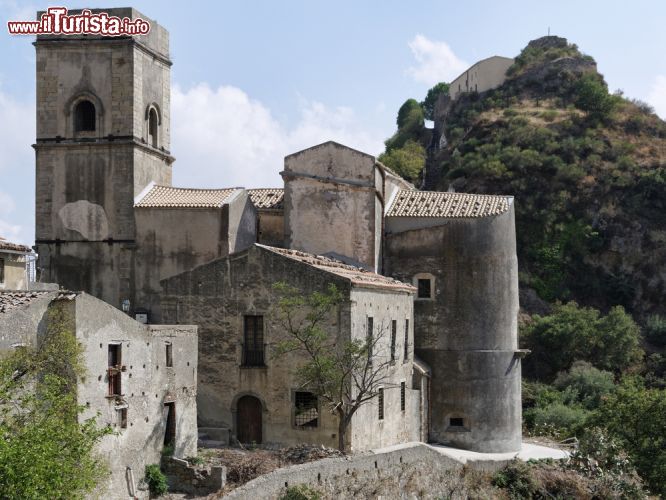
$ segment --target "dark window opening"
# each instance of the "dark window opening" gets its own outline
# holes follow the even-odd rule
[[[166,426],[164,438],[164,446],[171,446],[175,443],[176,435],[176,415],[175,402],[169,402],[164,405],[166,413]]]
[[[122,394],[121,377],[121,344],[108,344],[108,395],[113,396]]]
[[[96,112],[93,103],[87,100],[83,100],[77,104],[74,111],[75,119],[75,132],[86,131],[95,131],[96,127]]]
[[[149,137],[149,142],[153,147],[158,148],[158,118],[157,113],[155,109],[151,109],[149,113],[149,125],[148,129]]]
[[[391,337],[390,354],[390,358],[393,362],[396,358],[396,348],[397,326],[397,322],[396,320],[392,320],[391,329]]]
[[[384,390],[385,389],[382,388],[378,389],[378,419],[383,421],[384,417]]]
[[[406,403],[406,386],[405,382],[401,382],[401,389],[400,398],[401,411],[405,411]]]
[[[295,405],[294,412],[294,424],[298,427],[318,427],[318,400],[317,396],[309,392],[299,392],[295,392],[295,397],[294,401]]]
[[[166,347],[166,366],[168,367],[172,367],[173,365],[172,344],[167,342]]]
[[[127,428],[127,408],[123,408],[118,410],[118,416],[119,424],[120,428],[124,429]]]
[[[0,283],[4,283],[4,273],[5,263],[4,259],[0,259]]]
[[[460,417],[450,417],[449,421],[449,425],[452,427],[464,427],[464,419]]]
[[[242,362],[242,366],[264,366],[264,351],[265,349],[263,331],[263,316],[248,315],[244,317],[244,338]]]
[[[374,321],[373,317],[367,317],[367,330],[366,334],[367,348],[367,354],[369,363],[372,363],[373,349],[373,337]]]
[[[418,279],[418,293],[417,298],[431,298],[431,280],[427,278],[423,279]]]
[[[404,361],[408,361],[409,351],[409,319],[405,319],[404,341],[403,349],[404,351]]]

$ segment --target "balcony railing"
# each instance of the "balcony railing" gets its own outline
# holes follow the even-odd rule
[[[248,349],[242,344],[242,353],[241,366],[252,367],[261,367],[265,366],[265,358],[266,344],[262,344],[264,345],[259,349]]]

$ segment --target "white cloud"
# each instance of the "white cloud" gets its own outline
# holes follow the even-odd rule
[[[662,119],[666,119],[666,76],[662,75],[658,75],[653,83],[647,98],[648,103],[652,105],[657,113]]]
[[[286,127],[274,118],[269,108],[259,101],[252,99],[241,89],[230,86],[223,86],[213,89],[204,83],[185,90],[175,85],[172,94],[172,150],[177,159],[174,165],[174,184],[182,186],[207,187],[242,186],[246,187],[281,186],[282,180],[278,173],[283,169],[283,159],[286,155],[328,140],[334,140],[372,154],[379,154],[383,148],[382,137],[375,137],[363,131],[353,110],[346,107],[330,107],[318,102],[302,100],[299,106],[300,116],[294,127]]]
[[[418,82],[424,83],[430,86],[442,81],[449,82],[455,78],[467,68],[469,64],[456,56],[451,48],[446,42],[431,40],[421,34],[417,34],[408,44],[418,64],[409,68],[407,72]]]

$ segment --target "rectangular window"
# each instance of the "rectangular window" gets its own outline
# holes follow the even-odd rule
[[[122,395],[121,376],[121,344],[108,344],[108,366],[107,370],[108,376],[108,395],[113,396]]]
[[[4,273],[5,263],[4,259],[0,259],[0,284],[4,283]]]
[[[122,408],[117,411],[118,415],[118,421],[119,427],[123,429],[127,428],[127,408]]]
[[[405,319],[404,341],[403,349],[404,351],[404,361],[407,361],[409,356],[409,319]]]
[[[400,397],[401,411],[405,412],[406,402],[406,386],[405,382],[401,382],[401,390]]]
[[[318,397],[312,393],[301,391],[294,392],[294,425],[299,428],[312,427],[318,427]]]
[[[367,330],[366,334],[367,336],[367,351],[368,359],[369,363],[372,363],[373,351],[373,335],[374,321],[373,317],[367,317]]]
[[[244,316],[244,337],[242,363],[243,366],[264,366],[264,346],[263,323],[263,316],[251,315]]]
[[[417,295],[418,298],[432,298],[431,291],[431,280],[427,278],[423,279],[419,278],[417,285],[418,290]]]
[[[452,427],[464,427],[464,419],[459,417],[450,417],[449,421],[449,425]]]
[[[378,392],[378,416],[379,420],[383,420],[384,418],[384,389],[379,387]]]
[[[396,348],[397,326],[397,322],[396,320],[392,320],[391,329],[391,342],[390,351],[391,361],[395,361],[396,357]]]
[[[166,366],[169,367],[173,367],[172,342],[167,342],[165,348],[166,346]]]

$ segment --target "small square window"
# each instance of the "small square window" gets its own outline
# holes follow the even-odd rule
[[[427,278],[419,278],[417,284],[418,291],[417,298],[431,298],[432,296],[431,284],[431,280]]]

